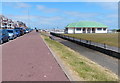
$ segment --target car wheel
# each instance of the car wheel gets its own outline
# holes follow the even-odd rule
[[[9,37],[7,40],[8,43],[9,39]]]

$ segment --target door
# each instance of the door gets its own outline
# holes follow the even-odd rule
[[[95,33],[95,28],[92,28],[92,33]]]

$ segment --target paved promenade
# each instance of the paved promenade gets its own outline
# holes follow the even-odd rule
[[[68,81],[68,79],[61,68],[60,67],[47,47],[40,36],[40,34],[33,31],[34,32],[32,32],[14,40],[9,42],[2,45],[2,81]]]

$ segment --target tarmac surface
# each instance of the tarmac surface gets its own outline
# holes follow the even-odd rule
[[[119,67],[118,69],[118,62],[119,64],[118,59],[111,57],[107,55],[94,50],[90,49],[86,47],[84,47],[75,43],[71,42],[67,40],[66,40],[53,36],[55,40],[70,48],[80,53],[81,55],[86,57],[91,60],[104,67],[110,70],[116,74],[118,75],[119,72],[118,71]]]
[[[26,34],[23,36],[14,40],[9,42],[2,45],[2,81],[69,81],[65,74],[57,62],[48,48],[40,36],[40,34],[33,31],[33,32]]]

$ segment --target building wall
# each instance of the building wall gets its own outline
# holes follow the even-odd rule
[[[69,34],[73,34],[74,33],[74,29],[70,28],[68,28],[68,32]]]
[[[95,33],[107,33],[107,27],[106,30],[102,30],[104,29],[102,27],[100,31],[98,28],[95,28]],[[70,28],[68,28],[67,33],[69,34],[73,34],[74,33],[74,29]],[[80,29],[82,30],[78,30],[77,28],[75,28],[75,32],[76,34],[83,33],[83,28]],[[87,32],[92,33],[92,29],[91,27],[89,32],[87,29],[89,28],[86,28],[85,31],[85,33],[89,33]]]
[[[77,30],[77,28],[75,28],[75,33],[77,34],[78,33],[82,33],[82,27],[81,30]]]
[[[96,28],[96,33],[107,33],[107,29],[105,30],[104,31],[102,27],[102,30],[97,30]]]
[[[11,19],[9,19],[2,15],[0,15],[0,28],[8,28],[8,29],[17,27],[21,27],[26,28],[27,27],[26,24],[20,21],[14,21]]]

